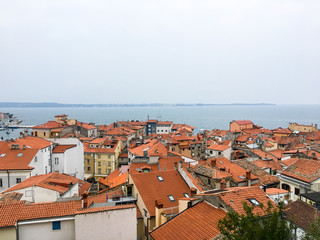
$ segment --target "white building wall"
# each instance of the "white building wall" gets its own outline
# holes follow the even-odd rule
[[[26,222],[23,222],[19,223],[18,230],[19,232],[18,237],[19,235],[19,240],[33,240],[37,239],[54,240],[71,240],[75,239],[75,229],[74,220],[65,220],[61,221],[61,229],[59,230],[52,230],[52,222],[58,220],[53,218],[46,220],[49,222],[44,222],[40,220],[39,221],[35,220],[29,222],[31,223],[27,224],[23,224]],[[90,239],[92,238],[87,238]]]
[[[171,132],[172,126],[173,125],[164,125],[166,126],[160,125],[162,126],[157,125],[156,129],[156,133],[159,134],[169,134]]]
[[[0,171],[0,179],[2,179],[2,187],[0,187],[0,192],[4,191],[9,188],[17,184],[17,178],[20,178],[22,182],[23,181],[31,176],[31,170],[8,170],[8,172],[5,169],[4,171]],[[9,173],[9,178],[8,180],[8,175]]]
[[[43,174],[50,173],[51,171],[50,158],[51,154],[51,150],[52,146],[48,146],[48,147],[41,149],[40,148],[38,152],[36,155],[32,160],[29,165],[30,167],[34,167],[34,168],[31,173],[32,176],[35,176]]]
[[[136,208],[130,208],[126,209],[123,209],[106,211],[102,212],[75,215],[75,239],[78,240],[99,239],[122,240],[133,240],[137,239],[137,227]]]
[[[58,157],[59,159],[59,165],[53,167],[58,170],[59,170],[60,173],[64,173],[72,175],[75,174],[75,178],[76,177],[83,180],[84,178],[84,151],[83,144],[76,138],[58,138],[56,139],[49,139],[56,143],[62,145],[75,145],[77,146],[66,150],[64,154],[53,154],[53,165],[54,163],[54,157]]]

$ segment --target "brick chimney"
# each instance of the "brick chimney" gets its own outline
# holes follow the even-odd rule
[[[194,187],[191,187],[190,189],[191,193],[191,197],[194,197],[196,195],[197,191]]]
[[[247,171],[246,172],[246,178],[247,180],[251,180],[251,171],[249,170]]]
[[[171,143],[167,142],[167,148],[166,146],[168,152],[169,150],[170,152],[170,144]]]
[[[86,190],[82,195],[82,208],[85,209],[88,207],[88,193]]]
[[[216,167],[216,159],[212,159],[210,162],[212,168],[213,166],[213,168]]]

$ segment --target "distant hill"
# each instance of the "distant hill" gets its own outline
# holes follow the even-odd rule
[[[182,104],[184,103],[173,104],[153,103],[147,104],[149,103],[143,104],[67,104],[48,102],[35,103],[29,102],[0,102],[0,108],[35,108],[39,107],[46,108],[51,108],[72,107],[152,107],[173,106],[200,106],[198,107],[205,106],[247,106],[268,105],[274,105],[276,104],[261,103],[251,104],[243,103],[221,104],[205,104],[201,103],[193,104]]]

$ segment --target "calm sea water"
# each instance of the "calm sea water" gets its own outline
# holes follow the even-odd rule
[[[80,121],[89,122],[93,122],[97,124],[109,124],[118,120],[146,120],[148,115],[150,119],[169,120],[175,123],[185,123],[196,127],[196,133],[201,129],[228,129],[230,121],[235,120],[247,119],[251,120],[256,124],[271,129],[279,127],[287,127],[289,122],[296,122],[306,124],[317,123],[320,127],[320,105],[268,105],[264,106],[224,106],[180,107],[109,107],[103,108],[99,107],[93,108],[0,108],[0,112],[7,112],[12,113],[22,120],[22,125],[36,125],[47,122],[49,120],[54,120],[54,116],[60,114],[67,114],[70,118],[74,118]],[[13,137],[17,137],[22,130],[18,129],[8,134],[4,131],[0,131],[0,137],[8,138]]]

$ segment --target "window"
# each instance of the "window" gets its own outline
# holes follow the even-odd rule
[[[46,136],[46,134],[47,133],[43,132],[43,136]]]
[[[58,165],[59,163],[59,158],[54,158],[55,165]]]
[[[299,195],[300,193],[300,189],[299,188],[295,188],[295,195]]]
[[[259,206],[260,205],[259,201],[258,201],[254,198],[250,198],[252,199],[248,199],[250,203],[254,205],[255,206]]]
[[[87,171],[90,171],[92,169],[89,167],[87,167]]]
[[[176,201],[175,200],[173,196],[172,195],[168,195],[169,200],[172,202]]]
[[[60,230],[61,228],[61,222],[59,221],[55,221],[53,222],[52,223],[52,228],[53,232],[55,230]]]
[[[98,159],[101,159],[101,154],[98,154]]]
[[[190,198],[189,194],[188,193],[184,193],[184,195],[186,198]]]
[[[142,209],[144,210],[144,216],[147,217],[147,210],[146,209]]]
[[[101,161],[98,161],[98,166],[101,166]]]
[[[108,169],[108,174],[112,173],[111,172],[111,169]]]
[[[164,181],[162,177],[161,176],[157,176],[157,177],[160,182]]]
[[[21,183],[21,178],[16,178],[16,183],[18,183],[16,184]]]
[[[2,177],[1,179],[0,177],[0,187],[3,187]]]
[[[98,170],[98,174],[101,174],[101,169],[99,168]]]
[[[37,157],[36,155],[34,161],[37,162]]]
[[[87,164],[90,164],[90,160],[88,158],[87,160]]]
[[[108,167],[111,167],[111,162],[109,161],[108,163]]]
[[[108,155],[108,159],[112,158],[111,157],[111,155]]]

